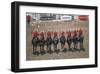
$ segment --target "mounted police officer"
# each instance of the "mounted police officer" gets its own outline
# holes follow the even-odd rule
[[[67,38],[67,42],[69,50],[69,51],[73,51],[72,50],[71,46],[72,42],[71,32],[69,30]]]
[[[77,49],[78,43],[77,31],[75,30],[73,33],[73,37],[72,40],[73,38],[74,50],[79,50]]]
[[[59,44],[59,39],[57,35],[57,31],[56,33],[55,31],[53,39],[54,50],[57,54],[59,51],[57,48],[58,42]]]
[[[64,48],[65,46],[66,39],[64,35],[64,33],[63,31],[60,38],[61,48],[63,52],[67,52],[65,51],[68,49]]]
[[[42,31],[40,34],[39,43],[40,49],[40,53],[43,55],[45,52],[44,47],[45,43],[44,34]]]
[[[39,55],[38,54],[40,53],[37,51],[37,47],[39,42],[37,31],[36,33],[35,31],[32,39],[33,50],[33,54]]]
[[[83,35],[83,31],[81,29],[79,30],[78,41],[80,45],[80,50],[86,51],[85,50],[83,46],[84,36]]]
[[[47,35],[46,43],[47,47],[47,51],[48,53],[52,53],[51,46],[53,42],[52,40],[51,33],[52,32],[48,32]]]

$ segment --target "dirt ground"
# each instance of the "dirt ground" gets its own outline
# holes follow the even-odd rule
[[[89,21],[76,21],[72,22],[74,21],[70,22],[60,22],[50,21],[48,22],[35,22],[37,23],[31,22],[30,24],[26,24],[26,59],[27,61],[32,60],[48,60],[52,59],[50,60],[57,59],[67,59],[82,58],[89,58],[89,31],[88,33],[89,27]],[[31,41],[32,39],[32,35],[31,33],[37,29],[39,30],[37,31],[42,31],[47,32],[49,28],[49,31],[55,31],[59,32],[63,31],[67,32],[65,31],[77,29],[80,28],[82,28],[83,29],[84,39],[84,45],[85,51],[73,51],[75,52],[68,51],[64,53],[65,52],[61,52],[57,54],[58,53],[53,53],[51,54],[47,53],[43,55],[33,55],[32,52],[32,45]],[[60,47],[60,43],[59,42],[58,47],[60,50],[61,51],[63,50],[59,48],[62,48]],[[67,49],[68,47],[67,42],[65,46]],[[53,49],[53,44],[52,46],[52,51]],[[39,47],[36,49],[39,50]],[[45,49],[46,51],[46,47],[45,45]]]

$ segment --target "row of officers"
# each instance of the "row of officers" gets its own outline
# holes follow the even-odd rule
[[[77,51],[85,50],[83,46],[84,37],[83,32],[81,29],[78,31],[74,30],[72,33],[71,31],[67,32],[67,37],[65,36],[65,32],[62,32],[60,37],[59,37],[57,32],[55,32],[54,31],[53,36],[52,38],[52,33],[51,32],[47,32],[47,35],[45,39],[44,34],[42,31],[39,35],[37,32],[34,32],[32,39],[33,50],[33,54],[43,54],[48,53],[52,54],[54,52],[59,53],[59,51],[60,49],[63,51],[61,52],[66,52],[68,50],[74,52],[72,51],[76,51],[79,50]],[[61,48],[58,48],[59,47],[57,47],[60,42],[61,47],[60,45]],[[68,45],[68,46],[66,49],[65,46],[66,42]],[[39,50],[37,50],[37,47],[39,47]],[[53,44],[53,49],[51,49],[52,47]],[[72,48],[72,44],[73,42],[73,46]],[[79,47],[78,49],[78,45],[79,43]],[[47,48],[44,47],[45,45],[46,47]]]

